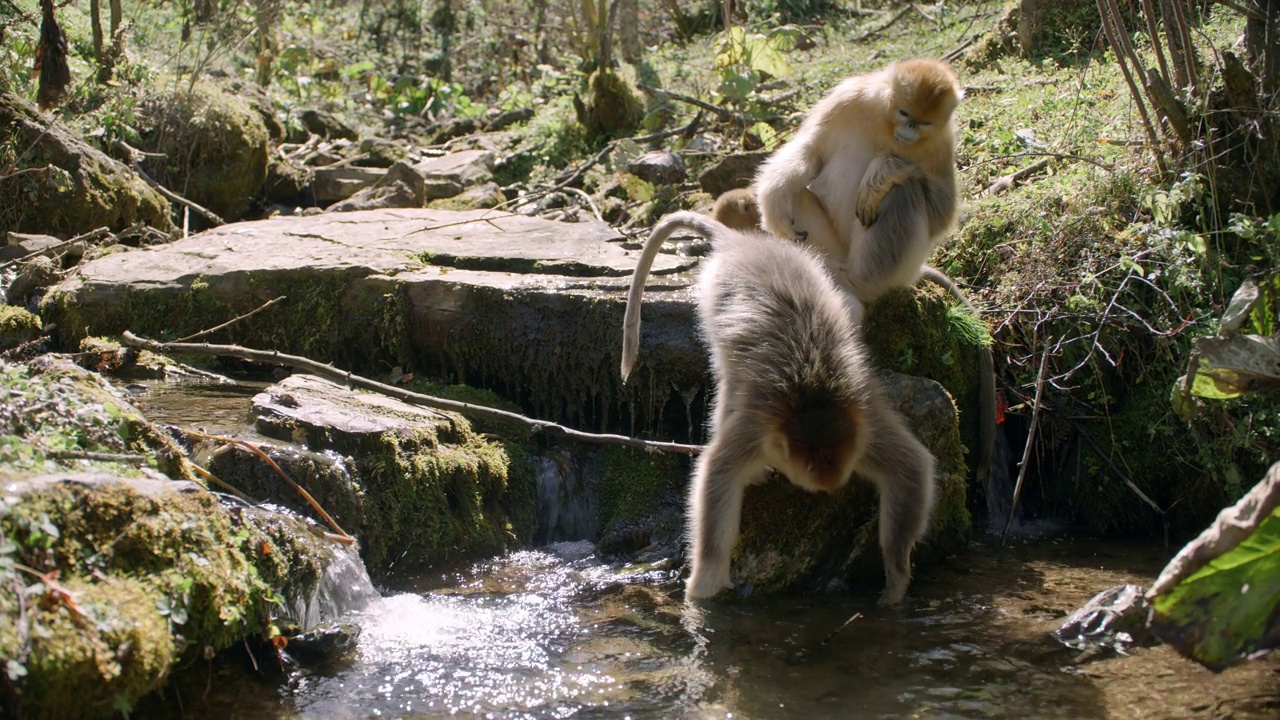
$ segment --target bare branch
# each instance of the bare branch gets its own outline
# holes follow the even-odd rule
[[[140,337],[127,330],[122,335],[123,344],[163,353],[187,353],[235,357],[261,363],[284,365],[307,371],[331,381],[380,393],[419,406],[459,413],[465,416],[517,423],[527,428],[530,434],[540,433],[595,444],[617,445],[639,449],[693,455],[701,452],[702,446],[667,442],[650,441],[619,435],[590,433],[563,426],[552,422],[530,418],[513,412],[421,394],[375,381],[307,358],[270,351],[255,350],[233,345],[217,345],[201,343],[163,343]]]

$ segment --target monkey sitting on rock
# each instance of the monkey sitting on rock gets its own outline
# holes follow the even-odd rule
[[[977,310],[949,276],[924,263],[928,256],[954,226],[957,210],[953,114],[964,93],[949,65],[937,60],[915,59],[891,64],[878,71],[845,79],[815,106],[792,138],[762,165],[751,188],[728,191],[717,199],[712,216],[732,228],[746,230],[759,227],[779,237],[797,240],[820,251],[838,280],[862,302],[848,304],[855,323],[862,323],[861,309],[891,289],[911,286],[922,276],[939,285],[972,312]],[[986,483],[992,471],[996,430],[996,392],[991,348],[982,346],[979,361],[979,428],[978,479]]]

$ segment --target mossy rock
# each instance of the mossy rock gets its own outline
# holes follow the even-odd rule
[[[610,70],[600,69],[592,73],[588,80],[588,95],[585,103],[575,97],[575,107],[579,121],[591,135],[618,136],[631,133],[637,129],[644,115],[643,103],[630,83],[622,76]]]
[[[322,502],[352,523],[344,528],[360,537],[362,555],[372,573],[384,576],[458,560],[500,553],[532,538],[534,483],[532,467],[523,449],[510,443],[495,442],[476,433],[464,417],[409,405],[386,396],[357,392],[312,376],[294,375],[254,398],[255,427],[263,435],[302,444],[315,452],[334,452],[349,457],[350,478],[345,484],[330,477],[318,486]],[[309,509],[289,503],[306,514]]]
[[[869,307],[865,319],[864,334],[874,366],[905,374],[932,379],[941,384],[955,401],[959,412],[960,437],[966,448],[978,448],[980,343],[985,335],[980,319],[972,317],[941,288],[931,282],[921,281],[911,289],[890,292]],[[969,453],[968,463],[975,466],[977,460],[975,453]]]
[[[245,99],[222,91],[212,85],[199,84],[189,93],[184,91],[153,100],[150,120],[154,125],[142,133],[143,149],[165,155],[165,160],[152,163],[157,180],[174,191],[212,211],[228,221],[240,218],[264,187],[267,177],[269,135],[261,117]]]
[[[0,372],[0,393],[9,393],[8,412],[0,413],[0,477],[47,471],[60,467],[133,476],[156,470],[173,477],[183,477],[185,468],[181,453],[170,437],[153,426],[135,408],[122,398],[98,375],[76,366],[68,360],[45,356],[27,365],[6,366]],[[140,467],[108,460],[96,460],[91,455],[100,453],[140,457]]]
[[[11,349],[41,336],[43,326],[39,317],[22,308],[10,305],[0,305],[0,351]]]
[[[25,588],[21,601],[13,592],[0,592],[0,656],[8,660],[7,682],[0,683],[0,703],[26,718],[107,718],[129,710],[138,699],[161,686],[176,663],[205,657],[266,629],[286,598],[309,596],[320,578],[320,555],[300,532],[258,527],[221,506],[215,497],[194,483],[94,475],[58,474],[11,479],[0,502],[0,533],[12,544],[7,563],[0,566],[0,580],[6,588]],[[41,581],[31,574],[55,571]]]
[[[87,143],[60,123],[41,113],[30,102],[9,93],[0,93],[0,127],[6,129],[0,135],[0,165],[7,159],[16,163],[16,172],[8,172],[0,180],[0,237],[7,231],[49,233],[69,237],[103,227],[119,231],[138,222],[166,231],[171,229],[169,202],[128,168]]]

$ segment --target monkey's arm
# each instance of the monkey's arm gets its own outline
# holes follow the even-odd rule
[[[796,205],[797,197],[821,171],[821,160],[810,146],[806,130],[802,127],[799,135],[776,151],[760,168],[753,184],[760,208],[761,224],[764,229],[773,235],[787,239],[796,239],[798,235]]]
[[[870,164],[859,185],[856,200],[856,216],[864,227],[870,227],[879,217],[882,203],[887,193],[894,187],[914,177],[922,177],[924,173],[922,168],[917,164],[893,154],[876,156]]]
[[[764,470],[755,453],[758,431],[743,416],[744,412],[734,413],[732,409],[725,409],[711,441],[698,458],[688,500],[690,525],[687,529],[690,541],[691,572],[686,587],[686,597],[690,599],[706,598],[732,586],[730,575],[731,556],[738,539],[742,504],[746,485],[756,483]],[[717,396],[716,403],[723,406],[734,402],[731,396]],[[718,390],[728,392],[723,384]]]

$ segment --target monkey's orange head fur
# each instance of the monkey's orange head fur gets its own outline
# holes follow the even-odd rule
[[[918,141],[951,136],[951,117],[963,94],[963,89],[951,68],[944,62],[928,59],[912,59],[893,64],[888,69],[892,76],[892,89],[889,112],[890,131],[897,145],[908,148]]]

